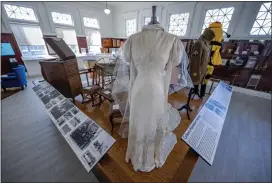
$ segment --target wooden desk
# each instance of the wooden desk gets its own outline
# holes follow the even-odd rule
[[[113,136],[116,140],[116,142],[107,153],[92,170],[100,181],[103,182],[107,181],[108,182],[187,182],[196,163],[199,156],[193,152],[181,139],[181,137],[184,133],[190,124],[192,120],[187,119],[185,111],[181,113],[182,118],[181,122],[177,128],[174,131],[177,137],[178,143],[174,147],[172,151],[169,155],[165,163],[162,168],[156,169],[148,173],[139,171],[135,172],[131,164],[125,162],[125,155],[127,148],[127,139],[122,139],[117,133],[120,125],[114,125]],[[111,129],[111,125],[108,118],[105,114],[107,111],[109,106],[109,102],[105,101],[99,110],[99,108],[90,108],[90,105],[86,106],[79,103],[81,102],[76,102],[76,105],[84,112],[99,124],[107,131],[110,133]],[[185,89],[181,92],[169,96],[169,101],[175,108],[179,108],[180,106],[186,103],[186,98],[188,90]],[[204,103],[204,100],[194,100],[190,102],[194,112],[191,112],[192,119],[195,117],[199,107]]]

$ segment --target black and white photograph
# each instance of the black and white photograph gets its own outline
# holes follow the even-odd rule
[[[79,111],[80,110],[76,107],[75,107],[71,109],[71,111],[75,116]]]
[[[82,123],[79,127],[72,132],[70,136],[73,140],[78,146],[79,148],[83,150],[85,148],[98,136],[100,128],[96,123],[89,119],[86,120],[86,121]]]
[[[49,102],[50,103],[46,104],[45,108],[46,106],[46,109],[50,109],[53,105],[53,104]]]
[[[41,91],[39,94],[37,94],[39,98],[45,97],[44,96],[44,95]]]
[[[37,91],[36,94],[37,95],[39,95],[43,93],[41,91]]]
[[[58,125],[61,126],[66,122],[65,118],[63,116],[61,117],[57,120]]]
[[[55,90],[54,87],[50,86],[43,86],[45,87],[40,90],[39,91],[43,92],[45,95],[54,90]]]
[[[69,110],[68,112],[64,114],[64,118],[68,121],[69,120],[73,117],[73,115]]]
[[[100,156],[104,155],[106,152],[112,145],[115,141],[116,140],[112,138],[107,132],[103,131],[99,134],[98,138],[95,139],[91,147],[93,151],[97,152]]]
[[[34,92],[36,92],[42,88],[45,87],[41,84],[36,86],[35,86],[32,88]]]
[[[66,98],[64,101],[57,105],[53,107],[50,111],[50,112],[52,115],[56,120],[60,118],[59,117],[63,116],[64,114],[72,108],[75,106],[68,100]]]
[[[83,122],[88,118],[83,112],[79,111],[77,115],[74,117],[76,121],[80,122],[78,123]]]
[[[104,142],[103,142],[98,139],[98,140],[95,141],[93,145],[94,149],[98,152],[99,152],[100,155],[103,155],[108,148],[108,145]]]
[[[52,106],[53,105],[57,104],[57,100],[56,99],[52,99],[51,102]]]
[[[75,117],[68,122],[74,127],[75,127],[82,121],[79,120]]]
[[[89,150],[87,150],[83,155],[83,161],[86,163],[91,167],[89,168],[93,167],[93,166],[96,162],[97,161],[95,157],[93,156]]]
[[[43,97],[41,99],[44,104],[45,105],[51,101],[53,99],[59,96],[60,94],[61,96],[60,92],[56,91],[58,90],[54,90],[50,92]]]
[[[65,97],[63,95],[61,95],[56,98],[60,101],[62,101]]]
[[[71,131],[71,128],[66,124],[62,127],[62,131],[64,135],[65,135]]]

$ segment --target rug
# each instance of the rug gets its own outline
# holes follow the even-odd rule
[[[22,90],[21,87],[17,87],[15,88],[10,88],[6,89],[6,91],[5,93],[3,89],[1,89],[1,100],[2,100],[18,92]]]

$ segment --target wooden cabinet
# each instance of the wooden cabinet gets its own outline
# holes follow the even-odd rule
[[[79,95],[81,91],[82,85],[77,63],[77,59],[69,59],[71,60],[61,61],[55,61],[57,60],[49,61],[41,61],[40,63],[43,77],[46,80],[67,98],[75,98],[75,96]]]

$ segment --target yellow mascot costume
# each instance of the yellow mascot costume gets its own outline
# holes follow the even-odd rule
[[[222,64],[222,61],[220,51],[222,45],[221,43],[223,39],[223,33],[222,24],[219,22],[214,22],[209,25],[210,30],[211,29],[212,29],[215,35],[215,36],[211,42],[211,52],[210,59],[209,63],[207,67],[205,79],[201,86],[200,95],[201,98],[205,96],[206,86],[214,70],[214,65],[218,65]]]

